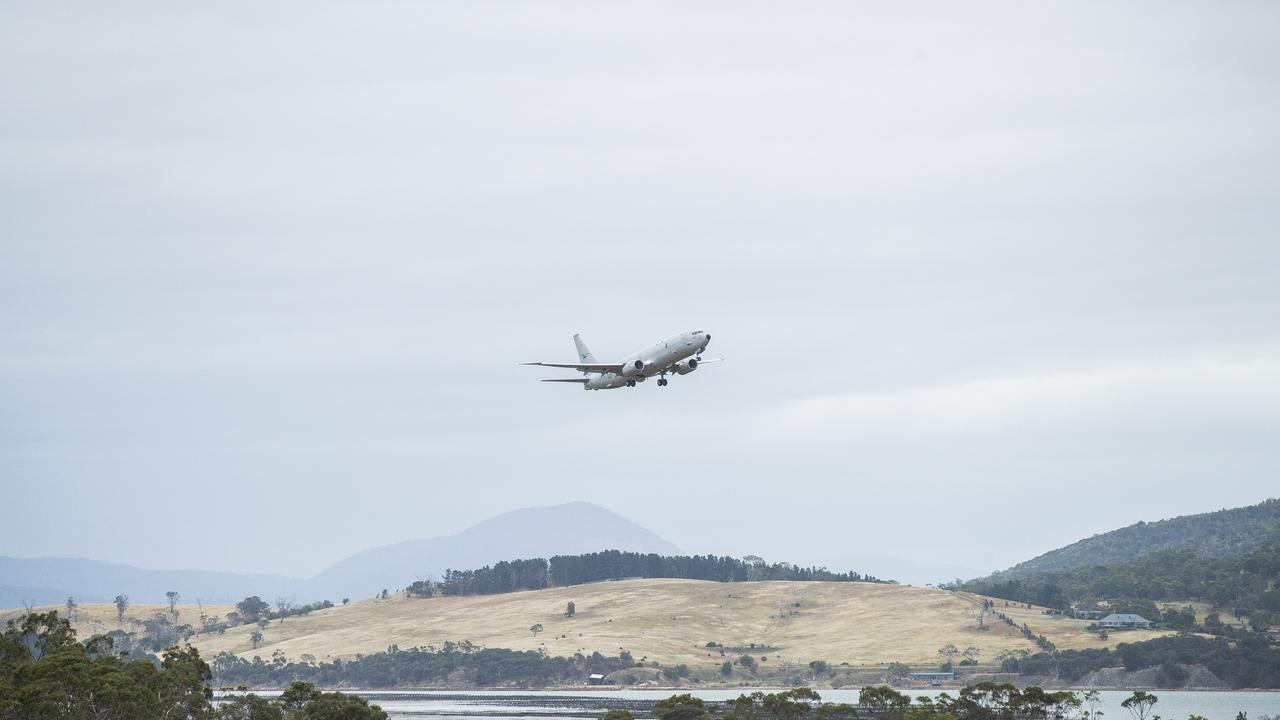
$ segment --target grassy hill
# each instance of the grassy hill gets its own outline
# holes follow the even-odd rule
[[[1048,572],[1103,565],[1114,565],[1133,560],[1148,553],[1165,550],[1192,550],[1203,556],[1213,558],[1247,554],[1270,545],[1280,545],[1280,499],[1270,499],[1256,505],[1172,518],[1149,523],[1143,522],[1085,539],[1049,552],[993,575],[989,579],[1009,580]]]
[[[119,622],[115,605],[110,603],[82,603],[76,609],[72,624],[78,639],[83,640],[97,634],[104,634],[116,630],[135,631],[140,623],[158,613],[167,614],[169,609],[167,604],[140,603],[127,606],[123,623]],[[194,604],[179,604],[177,608],[179,612],[178,622],[199,626],[200,607]],[[222,617],[236,609],[234,605],[206,604],[201,607],[206,615]],[[0,626],[6,620],[19,617],[25,613],[23,609],[0,610]],[[48,605],[32,608],[36,612],[57,611],[61,617],[68,617],[65,608],[60,605]]]
[[[977,630],[978,596],[935,589],[866,583],[808,582],[723,583],[689,580],[651,579],[613,582],[488,596],[409,598],[403,596],[357,602],[271,623],[259,648],[253,649],[249,638],[256,626],[233,627],[222,635],[199,636],[192,641],[207,658],[225,650],[242,656],[270,658],[277,649],[294,661],[306,654],[322,660],[383,651],[392,644],[405,648],[466,640],[485,646],[529,650],[542,648],[552,655],[599,652],[614,655],[623,647],[639,659],[709,670],[724,662],[718,649],[705,647],[708,642],[734,647],[765,646],[746,652],[769,663],[805,663],[816,659],[859,666],[904,662],[924,666],[938,663],[937,649],[949,643],[980,648],[983,663],[993,662],[1001,650],[1037,650],[1014,628],[988,616],[986,631]],[[1000,600],[998,609],[1064,648],[1096,648],[1163,635],[1154,631],[1116,632],[1108,643],[1083,630],[1086,622],[1045,616],[1036,608],[1008,608]],[[115,625],[114,608],[103,605],[83,608],[82,614],[102,627]],[[577,616],[566,619],[562,613],[568,601],[576,602]],[[182,606],[183,619],[196,616],[195,609]],[[528,629],[536,623],[545,629],[535,637]]]

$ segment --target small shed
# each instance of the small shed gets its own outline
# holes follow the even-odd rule
[[[588,681],[589,685],[605,685],[605,675],[597,673],[589,674]]]
[[[1098,626],[1107,629],[1144,629],[1151,628],[1153,623],[1139,615],[1133,614],[1111,614],[1099,620]]]

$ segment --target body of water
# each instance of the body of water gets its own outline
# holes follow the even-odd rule
[[[555,720],[596,716],[611,707],[626,707],[631,703],[656,701],[681,692],[688,692],[704,700],[723,701],[757,690],[772,692],[780,689],[748,688],[744,689],[669,690],[513,691],[343,691],[360,695],[381,706],[395,720],[441,716],[460,718],[543,718]],[[1244,710],[1250,720],[1261,720],[1265,715],[1280,720],[1280,692],[1252,691],[1153,691],[1160,698],[1153,711],[1165,720],[1186,720],[1192,713],[1210,720],[1234,720]],[[1130,716],[1120,703],[1132,693],[1128,691],[1100,690],[1104,720],[1128,720]],[[857,704],[858,689],[818,689],[824,702]],[[913,697],[948,692],[954,696],[957,689],[904,690]],[[276,693],[258,693],[265,696]]]

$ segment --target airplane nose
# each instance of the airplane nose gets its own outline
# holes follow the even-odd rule
[[[705,337],[704,347],[709,344],[710,340],[711,342],[711,337],[708,333]]]

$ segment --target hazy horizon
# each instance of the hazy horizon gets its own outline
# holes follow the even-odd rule
[[[11,511],[0,529],[0,555],[82,557],[141,566],[309,575],[357,551],[401,540],[451,534],[506,510],[584,499],[620,513],[687,551],[803,561],[878,555],[992,570],[1130,523],[1246,505],[1274,496],[1280,451],[1280,110],[1278,5],[923,5],[544,4],[230,4],[194,9],[161,4],[9,4],[0,9],[0,217],[0,498]],[[575,331],[605,360],[691,328],[712,333],[709,355],[727,360],[658,386],[592,393],[537,380],[572,375],[517,362],[573,360]]]

